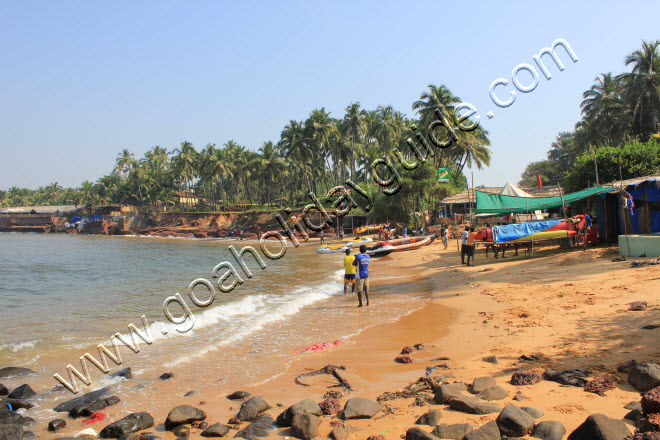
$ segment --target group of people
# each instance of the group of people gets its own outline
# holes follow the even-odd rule
[[[346,255],[344,259],[345,274],[344,275],[344,294],[347,294],[348,285],[351,285],[351,293],[357,293],[359,303],[358,307],[363,307],[362,296],[363,292],[366,300],[366,306],[370,306],[369,299],[369,270],[370,256],[366,254],[367,249],[365,244],[359,247],[360,254],[353,256],[350,249],[346,249]]]

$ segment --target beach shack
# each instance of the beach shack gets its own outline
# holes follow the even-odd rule
[[[204,200],[204,197],[200,195],[196,195],[195,193],[187,191],[179,191],[175,193],[177,199],[177,203],[181,205],[194,206],[198,204],[199,202]]]
[[[646,176],[620,181],[614,181],[607,184],[611,189],[606,193],[594,196],[592,200],[599,227],[600,242],[618,242],[620,255],[635,257],[643,256],[652,257],[660,256],[660,174]]]

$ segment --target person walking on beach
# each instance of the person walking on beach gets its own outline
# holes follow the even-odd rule
[[[470,263],[470,259],[472,256],[472,266],[474,266],[475,239],[476,237],[475,228],[471,227],[469,230],[467,244],[467,264],[469,267]]]
[[[345,252],[344,263],[345,270],[344,281],[344,295],[347,295],[347,290],[348,284],[352,284],[351,293],[355,293],[356,267],[353,263],[355,259],[355,256],[351,255],[351,250],[347,248]]]
[[[359,302],[358,308],[363,306],[362,299],[362,291],[364,291],[366,302],[366,306],[369,306],[369,273],[368,268],[370,260],[370,256],[366,254],[366,245],[360,245],[360,254],[354,257],[353,265],[358,268],[357,274],[358,276],[356,289]]]
[[[324,232],[322,229],[320,232],[320,243],[323,244],[324,244]]]
[[[441,236],[444,247],[444,251],[448,249],[449,231],[447,227],[443,225],[441,232]]]
[[[469,228],[470,227],[466,226],[464,231],[461,236],[461,258],[462,264],[465,264],[465,256],[467,251],[468,241]]]

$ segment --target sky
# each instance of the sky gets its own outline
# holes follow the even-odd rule
[[[304,120],[314,108],[324,108],[339,119],[348,105],[356,101],[369,110],[385,104],[413,117],[412,105],[430,84],[443,84],[464,101],[474,105],[491,140],[492,162],[486,170],[474,170],[474,185],[501,186],[507,181],[518,182],[527,162],[545,159],[548,148],[559,132],[572,130],[579,117],[582,94],[600,73],[626,71],[625,56],[641,47],[642,40],[660,40],[660,1],[631,2],[521,2],[359,1],[310,2],[202,1],[145,1],[69,1],[4,1],[0,7],[0,42],[3,65],[0,74],[0,190],[14,186],[34,188],[54,182],[75,188],[84,180],[95,181],[112,170],[118,153],[126,147],[138,157],[155,145],[173,149],[186,139],[199,150],[209,142],[221,145],[231,139],[256,151],[265,140],[277,141],[284,126],[291,120]],[[502,101],[512,89],[512,70],[522,62],[537,67],[531,57],[560,37],[567,40],[579,59],[574,63],[561,48],[556,51],[566,67],[562,72],[545,56],[551,79],[540,76],[537,87],[529,93],[517,92],[515,103],[505,109],[495,105],[488,94],[491,82],[504,77],[509,83],[496,89]],[[524,86],[533,80],[524,70],[517,76]]]

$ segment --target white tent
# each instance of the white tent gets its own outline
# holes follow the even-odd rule
[[[506,183],[506,184],[500,192],[500,195],[512,196],[517,197],[534,197],[518,187],[514,185],[509,182]]]

